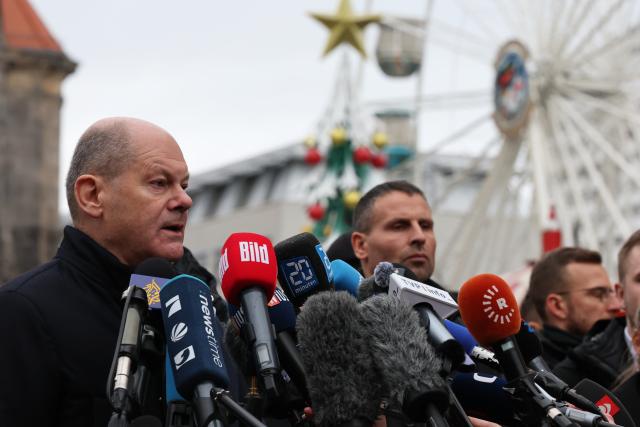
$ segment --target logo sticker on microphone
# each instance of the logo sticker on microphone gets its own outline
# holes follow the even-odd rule
[[[614,416],[620,411],[620,408],[613,402],[609,396],[605,395],[595,403],[601,411],[605,414],[609,415]]]
[[[169,307],[169,312],[167,316],[169,318],[174,314],[180,311],[181,309],[181,304],[180,300],[179,295],[175,295],[175,296],[166,301],[165,307]]]
[[[243,262],[259,262],[265,264],[269,264],[269,260],[267,243],[260,245],[256,242],[250,242],[243,241],[239,242],[240,256],[240,260]]]
[[[495,323],[506,324],[511,323],[513,317],[515,312],[515,308],[509,306],[506,299],[498,296],[499,289],[493,284],[485,293],[483,296],[483,301],[484,311],[489,319]]]
[[[171,331],[171,335],[170,338],[172,342],[176,342],[180,340],[186,335],[188,331],[188,326],[184,323],[180,322],[172,327]]]
[[[175,355],[173,360],[177,371],[185,364],[189,361],[195,359],[195,353],[192,345],[188,346]]]

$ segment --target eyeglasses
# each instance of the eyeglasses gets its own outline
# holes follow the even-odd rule
[[[605,301],[613,296],[615,292],[613,288],[604,286],[599,286],[595,287],[573,290],[558,292],[553,292],[560,295],[581,292],[586,292],[587,294],[604,302]]]

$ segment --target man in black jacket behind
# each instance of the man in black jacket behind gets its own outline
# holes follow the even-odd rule
[[[620,301],[615,296],[613,287],[598,252],[578,247],[563,247],[547,253],[537,262],[532,271],[528,296],[532,301],[543,323],[543,327],[540,336],[543,349],[543,358],[552,367],[565,358],[568,353],[581,342],[583,338],[598,320],[612,318],[620,308]]]
[[[183,257],[183,240],[188,210],[193,202],[186,192],[189,175],[181,150],[172,136],[156,125],[133,118],[108,118],[95,123],[81,137],[74,153],[66,182],[67,198],[74,226],[65,227],[63,240],[54,258],[49,262],[12,280],[0,289],[0,426],[106,426],[111,411],[105,395],[105,387],[122,315],[121,296],[136,265],[150,257],[160,257],[175,261]]]

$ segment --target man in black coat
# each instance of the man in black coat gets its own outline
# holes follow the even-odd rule
[[[543,327],[540,333],[544,359],[552,368],[567,356],[569,352],[581,343],[582,339],[598,320],[612,318],[621,307],[620,300],[615,297],[613,287],[598,252],[578,247],[563,247],[547,253],[535,265],[532,271],[527,298],[532,301],[543,323]]]
[[[567,358],[557,365],[554,371],[557,375],[570,385],[574,384],[585,376],[610,389],[619,375],[632,364],[638,364],[638,355],[633,343],[633,339],[638,333],[639,327],[638,323],[640,306],[640,229],[629,237],[618,253],[618,271],[619,281],[616,285],[616,290],[619,298],[623,300],[626,316],[596,325],[585,341],[569,353]]]
[[[111,410],[106,397],[105,388],[122,315],[121,296],[136,265],[150,256],[176,261],[183,257],[183,240],[188,210],[193,202],[186,192],[189,175],[181,150],[172,136],[156,125],[133,118],[108,118],[95,123],[81,137],[75,150],[66,181],[67,198],[74,226],[65,228],[63,240],[54,258],[49,262],[12,280],[0,289],[0,426],[106,426]]]

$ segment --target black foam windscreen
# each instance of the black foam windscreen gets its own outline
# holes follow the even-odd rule
[[[358,419],[363,420],[370,425],[378,415],[383,389],[378,373],[371,360],[370,339],[367,331],[363,326],[363,318],[355,298],[346,292],[334,292],[330,291],[317,294],[309,298],[297,319],[297,332],[301,355],[306,370],[309,393],[313,404],[315,424],[322,427],[338,425]]]
[[[445,382],[439,374],[442,363],[429,343],[425,329],[421,325],[417,314],[413,309],[395,298],[384,295],[375,295],[361,303],[360,307],[364,323],[370,337],[370,342],[372,358],[379,371],[391,399],[398,404],[402,404],[406,393],[428,393],[433,395],[437,405],[444,410],[449,400]]]

